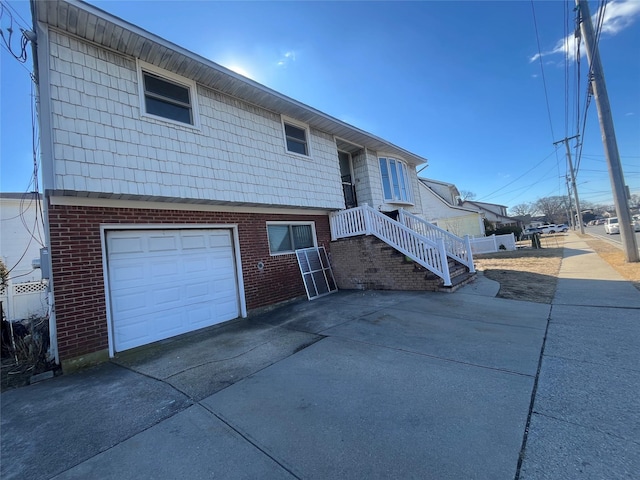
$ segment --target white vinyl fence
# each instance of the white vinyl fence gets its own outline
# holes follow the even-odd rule
[[[35,282],[13,283],[10,280],[7,285],[0,288],[0,299],[5,319],[10,321],[17,320],[26,319],[33,316],[43,317],[47,315],[48,310],[47,297],[47,284],[44,282]]]
[[[474,238],[470,239],[472,253],[475,254],[490,253],[497,252],[501,250],[514,251],[517,249],[515,235],[512,233],[505,235],[493,235],[485,237]]]

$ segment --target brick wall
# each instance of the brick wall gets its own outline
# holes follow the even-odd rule
[[[61,360],[66,360],[108,348],[106,311],[100,230],[101,224],[164,224],[169,225],[192,224],[237,224],[244,281],[246,303],[248,310],[304,295],[305,291],[294,254],[270,256],[266,228],[266,221],[314,221],[318,244],[329,249],[330,235],[328,217],[323,215],[288,215],[142,209],[51,205],[48,212],[50,227],[50,248],[54,286],[58,347]],[[264,270],[257,269],[258,261],[264,263]]]
[[[410,261],[405,261],[405,256],[373,236],[359,236],[339,240],[331,243],[331,261],[337,285],[341,289],[390,290],[422,290],[435,291],[443,284],[442,280],[421,267]]]

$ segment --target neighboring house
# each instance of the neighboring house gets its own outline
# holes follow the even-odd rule
[[[37,72],[43,179],[54,306],[51,326],[53,350],[65,368],[101,360],[120,351],[246,315],[249,311],[306,294],[294,249],[322,245],[333,253],[330,216],[346,207],[369,205],[373,213],[401,208],[414,213],[423,212],[415,167],[425,159],[263,86],[84,2],[53,0],[33,3],[37,40]]]
[[[0,256],[9,271],[8,284],[0,290],[0,299],[3,304],[3,314],[10,320],[22,319],[32,316],[43,316],[47,313],[46,296],[46,284],[42,282],[41,271],[32,265],[34,260],[40,261],[40,249],[44,244],[44,237],[42,201],[39,193],[0,193]]]
[[[499,228],[509,226],[518,226],[518,219],[507,216],[507,207],[502,205],[467,200],[462,202],[462,206],[467,208],[474,209],[480,212],[486,220],[490,222],[495,228]]]
[[[460,194],[456,185],[419,177],[419,189],[422,207],[422,214],[426,220],[460,237],[467,235],[472,236],[485,236],[483,217],[477,210],[460,206]]]

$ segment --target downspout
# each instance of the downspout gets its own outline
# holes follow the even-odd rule
[[[56,364],[60,364],[58,347],[54,295],[54,281],[51,260],[49,210],[49,197],[54,188],[53,143],[51,127],[52,123],[50,101],[49,60],[49,48],[48,29],[38,21],[36,0],[30,0],[30,6],[33,24],[32,56],[33,64],[33,80],[36,86],[35,95],[36,116],[38,121],[40,142],[40,154],[42,178],[44,224],[45,242],[50,254],[45,256],[44,260],[48,262],[49,279],[48,288],[49,320],[50,350],[48,355],[54,359]]]

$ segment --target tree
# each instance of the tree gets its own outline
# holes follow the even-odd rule
[[[640,209],[640,195],[636,194],[632,194],[629,199],[628,203],[630,208],[635,210]]]
[[[567,196],[553,196],[540,198],[536,202],[536,209],[541,212],[547,222],[552,223],[562,223],[566,221],[569,202]]]
[[[535,203],[521,203],[509,208],[509,215],[514,216],[524,217],[528,215],[532,216],[537,212],[537,208]]]
[[[460,197],[462,202],[468,200],[472,201],[471,200],[475,199],[476,195],[474,192],[467,190],[461,190],[460,193]]]

